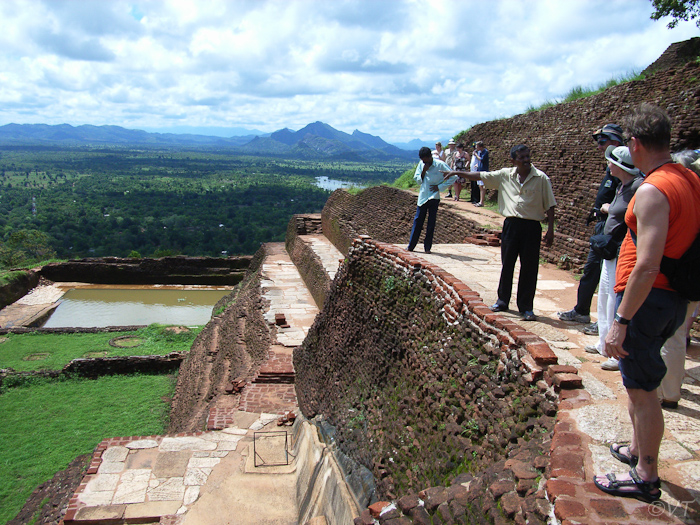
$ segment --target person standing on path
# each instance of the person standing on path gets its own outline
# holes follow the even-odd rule
[[[416,213],[414,219],[407,251],[413,251],[419,240],[425,219],[427,214],[428,220],[424,241],[424,250],[428,255],[431,251],[438,207],[440,200],[440,191],[454,182],[457,177],[444,178],[441,172],[449,170],[449,166],[444,162],[433,157],[429,148],[424,147],[419,150],[420,161],[415,171],[414,178],[420,185]]]
[[[542,240],[542,221],[547,219],[548,229],[543,240],[546,246],[551,246],[554,235],[554,209],[556,202],[549,177],[531,164],[529,147],[522,144],[513,147],[510,152],[514,167],[490,172],[460,172],[459,175],[470,180],[483,180],[486,188],[498,190],[498,198],[499,212],[506,217],[501,236],[501,249],[502,269],[498,289],[498,301],[490,307],[494,312],[507,311],[511,296],[515,263],[519,257],[521,266],[519,277],[517,295],[517,305],[524,321],[536,321],[533,306],[538,274],[540,247]],[[445,177],[453,176],[458,172],[444,172]]]
[[[666,342],[661,350],[661,355],[667,368],[667,371],[658,389],[658,393],[662,408],[671,409],[677,409],[681,396],[681,389],[685,376],[685,369],[686,351],[689,344],[689,329],[697,315],[699,301],[690,301],[687,306],[685,321]],[[674,161],[693,171],[700,177],[700,151],[686,150],[671,155]]]
[[[448,145],[448,149],[445,155],[445,163],[449,165],[452,170],[454,161],[453,158],[457,152],[455,139],[450,139]]]
[[[615,291],[618,295],[619,305],[605,343],[605,351],[609,356],[618,358],[623,383],[629,396],[628,409],[632,425],[632,440],[629,445],[613,443],[609,448],[613,457],[632,467],[628,475],[617,476],[613,474],[595,476],[594,483],[602,491],[612,495],[636,498],[649,503],[659,500],[661,494],[658,467],[659,450],[664,431],[663,412],[656,392],[667,370],[660,352],[662,345],[684,321],[688,301],[670,286],[668,279],[660,270],[662,257],[679,258],[690,246],[700,231],[700,180],[695,173],[672,161],[670,153],[671,123],[666,111],[644,102],[625,121],[625,137],[634,165],[647,175],[630,203],[625,218],[629,229],[621,247],[617,263]]]
[[[446,157],[446,153],[443,149],[442,147],[442,143],[438,141],[437,143],[436,141],[436,149],[431,152],[432,156],[436,159],[445,162]]]
[[[468,155],[465,150],[464,144],[460,142],[457,146],[457,152],[453,158],[453,163],[450,169],[456,172],[462,173],[468,171],[467,167],[468,165]],[[466,183],[466,179],[459,175],[458,175],[452,187],[454,190],[454,200],[459,202],[461,192],[464,184]]]
[[[475,171],[489,171],[489,152],[484,146],[483,141],[477,141],[475,144],[475,148],[474,155],[477,160],[477,165]],[[484,205],[485,195],[485,187],[483,181],[471,181],[471,203],[480,208]]]
[[[594,250],[590,249],[588,255],[578,287],[577,302],[573,309],[568,311],[558,312],[559,320],[590,324],[590,309],[593,296],[600,280],[602,259]],[[593,208],[587,220],[587,224],[596,219],[594,234],[602,234],[605,226],[606,214],[602,210],[604,205],[612,202],[620,181],[610,174],[610,168],[606,167],[604,176],[599,186]],[[619,125],[610,123],[604,126],[592,135],[599,151],[604,154],[609,146],[619,146],[623,144],[622,129]],[[585,334],[592,335],[598,335],[597,323],[583,329]]]
[[[641,173],[633,164],[628,148],[624,146],[611,146],[607,148],[605,155],[609,165],[610,173],[621,182],[611,203],[602,205],[601,212],[606,214],[607,218],[604,224],[603,234],[611,236],[609,246],[614,245],[614,256],[608,256],[602,257],[602,269],[598,291],[597,311],[598,315],[599,341],[594,345],[585,346],[585,351],[591,353],[604,354],[605,338],[613,321],[617,304],[614,290],[617,253],[626,233],[625,214],[630,201],[643,181],[643,177]],[[602,370],[618,371],[618,362],[616,358],[611,357],[601,365]]]

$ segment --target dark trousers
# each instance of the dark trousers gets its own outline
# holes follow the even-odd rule
[[[418,243],[425,219],[427,214],[428,219],[424,241],[424,247],[426,251],[430,251],[432,246],[434,230],[435,228],[437,212],[439,204],[439,199],[430,199],[425,204],[417,207],[409,242],[408,247],[409,251],[413,250]]]
[[[517,296],[517,307],[520,312],[532,311],[537,281],[542,228],[539,221],[509,217],[505,219],[501,237],[501,249],[502,269],[498,289],[498,302],[507,307],[511,297],[515,263],[520,257],[520,269]]]
[[[471,197],[470,202],[475,203],[476,203],[480,202],[481,198],[480,197],[480,189],[476,181],[470,181]]]
[[[577,303],[575,307],[576,312],[582,315],[589,315],[592,299],[600,280],[602,265],[602,258],[591,249],[588,255],[579,284],[577,295]],[[604,229],[605,221],[599,221],[595,227],[595,234],[602,234]]]

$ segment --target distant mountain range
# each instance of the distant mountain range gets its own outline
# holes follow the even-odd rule
[[[158,133],[127,129],[117,126],[103,126],[83,125],[75,127],[67,124],[56,125],[36,124],[8,124],[0,127],[0,145],[35,145],[76,147],[125,146],[194,148],[224,150],[244,155],[282,157],[303,160],[383,161],[388,160],[415,160],[417,150],[423,143],[419,140],[420,145],[409,150],[400,148],[390,144],[378,137],[355,130],[351,135],[337,130],[325,123],[315,122],[295,132],[286,128],[267,134],[224,137],[192,134]]]

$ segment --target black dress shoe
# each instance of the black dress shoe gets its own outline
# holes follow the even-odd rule
[[[502,303],[497,302],[491,306],[490,307],[491,310],[495,312],[504,312],[508,311],[508,307],[507,306],[502,304]]]
[[[522,319],[525,321],[535,321],[538,319],[537,318],[533,311],[526,311],[522,313]]]

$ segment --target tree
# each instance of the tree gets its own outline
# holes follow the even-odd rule
[[[36,230],[31,230],[23,229],[12,232],[6,242],[0,246],[0,263],[7,267],[19,264],[32,264],[44,260],[54,258],[56,254],[49,245],[51,239],[47,234]]]
[[[696,19],[696,25],[700,28],[700,0],[651,0],[655,12],[651,15],[651,19],[658,20],[665,16],[671,16],[674,18],[666,25],[670,29],[674,28],[680,20],[686,21]]]

